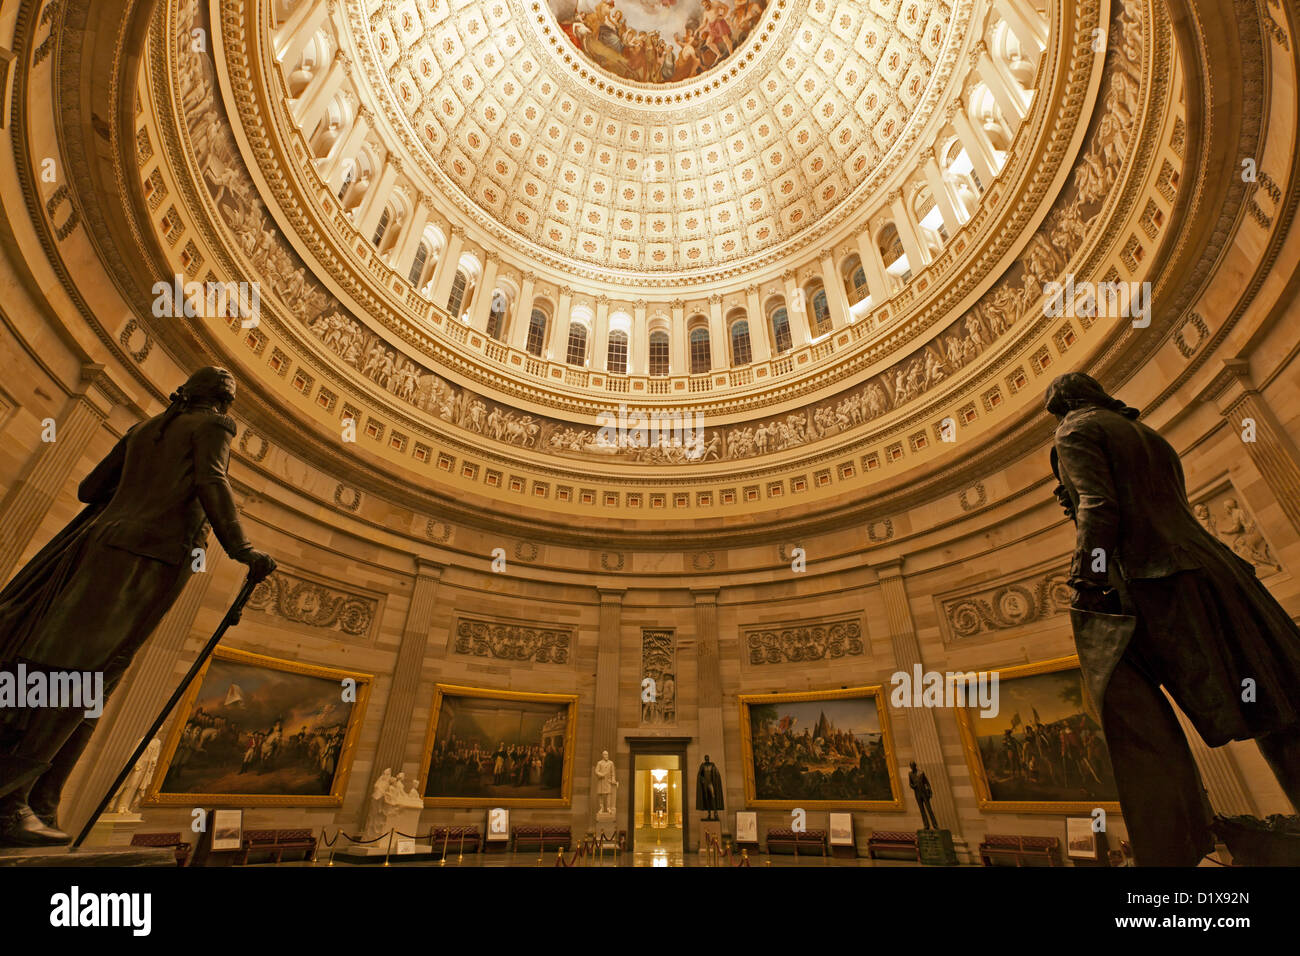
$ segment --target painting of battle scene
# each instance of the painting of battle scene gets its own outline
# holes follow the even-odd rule
[[[191,146],[217,210],[249,264],[260,268],[264,302],[272,301],[304,325],[320,344],[393,396],[449,424],[500,443],[579,460],[618,460],[640,464],[687,465],[748,458],[799,447],[855,430],[944,385],[980,359],[1024,317],[1042,318],[1045,285],[1059,278],[1085,244],[1130,152],[1134,114],[1140,110],[1145,42],[1139,3],[1129,0],[1115,5],[1098,104],[1070,180],[1045,220],[1007,271],[971,308],[934,334],[918,349],[844,392],[796,411],[722,428],[699,427],[682,442],[618,443],[602,440],[601,426],[555,420],[504,406],[447,380],[405,354],[347,310],[310,272],[274,225],[247,172],[226,119],[209,52],[194,52],[189,29],[208,26],[206,8],[186,0],[180,14],[176,45],[183,113]],[[884,340],[862,354],[868,362],[894,346]],[[558,13],[562,21],[574,21],[575,13],[571,2]],[[1081,317],[1077,320],[1087,328],[1094,320]]]
[[[762,18],[766,0],[734,0],[729,4],[718,0],[548,0],[560,28],[588,59],[618,77],[646,83],[668,83],[690,79],[723,62],[739,47]]]
[[[877,688],[860,687],[837,691],[791,694],[741,695],[741,721],[747,805],[772,808],[815,807],[838,807],[862,809],[897,809],[900,803],[887,715]]]
[[[196,800],[221,805],[340,805],[370,683],[370,676],[278,660],[219,647],[181,705],[149,800],[157,804],[194,804]]]
[[[958,707],[958,716],[981,809],[1056,812],[1088,811],[1097,806],[1118,808],[1118,796],[1106,744],[1090,701],[1086,701],[1076,657],[1057,661],[1000,670],[999,713],[987,718],[976,709]]]
[[[438,684],[426,750],[424,773],[426,806],[460,805],[527,806],[568,806],[572,789],[572,762],[576,695],[528,694]]]

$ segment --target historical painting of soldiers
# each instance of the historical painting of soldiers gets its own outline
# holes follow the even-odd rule
[[[577,695],[508,692],[439,684],[436,689],[422,772],[425,806],[561,807],[570,806]]]
[[[635,81],[656,84],[689,80],[727,59],[741,45],[762,18],[767,0],[681,0],[648,2],[644,0],[550,0],[551,9],[563,33],[589,60],[617,76]]]
[[[777,809],[807,808],[876,810],[901,808],[901,793],[896,771],[887,712],[879,686],[806,693],[744,695],[740,697],[746,800],[748,805]]]
[[[999,707],[996,716],[982,716],[980,710],[958,706],[957,714],[980,808],[1013,812],[1090,812],[1097,807],[1118,811],[1118,797],[1107,747],[1093,707],[1083,688],[1077,657],[1070,657],[1000,670]]]
[[[370,675],[280,660],[236,650],[218,648],[179,709],[146,804],[201,806],[341,806],[371,683]]]

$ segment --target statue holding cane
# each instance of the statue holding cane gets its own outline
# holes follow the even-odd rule
[[[206,544],[209,524],[227,555],[250,566],[242,598],[277,566],[267,554],[253,548],[240,524],[226,472],[236,423],[226,414],[235,400],[235,381],[225,369],[205,366],[173,393],[167,411],[133,427],[79,485],[78,497],[87,506],[0,591],[0,672],[102,674],[104,692],[110,694],[137,652],[179,596]],[[0,707],[0,847],[68,844],[70,837],[56,828],[55,817],[63,784],[88,742],[94,726],[80,707]],[[238,609],[233,608],[222,629],[237,620]]]

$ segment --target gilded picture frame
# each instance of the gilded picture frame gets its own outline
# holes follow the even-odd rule
[[[572,804],[573,777],[578,695],[500,690],[440,683],[436,686],[424,744],[419,777],[424,807],[551,808],[569,808]],[[481,773],[491,775],[495,763],[490,744],[484,746],[485,736],[474,744],[475,783],[467,786],[464,767],[470,762],[462,755],[458,792],[453,793],[448,785],[450,773],[440,769],[434,773],[434,750],[441,754],[457,742],[454,736],[458,714],[486,708],[472,702],[495,701],[507,706],[497,710],[518,713],[522,738],[508,742],[511,750],[532,741],[524,726],[533,727],[544,720],[543,733],[548,734],[537,745],[548,752],[556,739],[563,739],[563,752],[560,756],[560,779],[558,788],[532,785],[526,777],[516,788],[528,796],[509,796],[513,780],[484,782],[481,793],[473,792]],[[502,762],[506,776],[514,772],[513,757],[504,757]],[[531,795],[539,789],[559,789],[555,797]],[[563,733],[557,733],[554,723],[562,712],[564,719]],[[507,743],[499,728],[495,734],[503,751]],[[472,703],[454,711],[460,700]],[[459,742],[467,749],[471,743],[466,739]],[[490,715],[499,720],[501,714]],[[545,759],[540,753],[533,756]]]
[[[902,811],[904,807],[886,698],[881,684],[820,691],[739,695],[744,781],[747,807],[790,810],[797,809],[881,811]],[[872,786],[880,796],[819,798],[812,794],[819,788],[811,784],[824,783],[835,775],[799,764],[799,783],[772,786],[766,754],[778,733],[786,735],[815,709],[819,726],[826,717],[825,708],[798,706],[823,702],[845,702],[833,708],[825,725],[846,742],[851,737],[856,743],[835,747],[811,741],[807,746],[822,750],[823,765],[840,763],[836,769],[851,779],[837,786]],[[755,742],[755,718],[761,721],[777,719],[777,728],[761,728],[769,740]],[[858,770],[852,769],[851,755],[840,751],[857,749]],[[862,782],[852,782],[851,778],[861,773]],[[863,737],[879,737],[878,741],[858,740]],[[841,722],[847,722],[847,730],[838,729]],[[780,788],[779,795],[766,795]],[[821,779],[809,777],[815,771]]]
[[[343,804],[374,675],[277,658],[230,648],[218,647],[196,676],[177,709],[155,773],[141,805],[148,806],[277,807],[339,807]],[[173,790],[165,789],[182,743],[200,700],[211,700],[215,687],[208,685],[209,678],[222,673],[233,673],[242,668],[251,675],[257,668],[275,674],[285,674],[316,679],[323,683],[317,688],[311,688],[301,704],[314,707],[329,696],[326,691],[329,684],[336,685],[341,703],[347,703],[347,722],[339,742],[337,730],[331,729],[327,752],[332,759],[333,767],[325,794]],[[236,729],[236,746],[249,752],[255,749],[246,724],[242,738]],[[283,738],[285,756],[293,752],[292,732]],[[343,681],[350,680],[354,699],[348,701]],[[278,691],[291,693],[290,682],[281,681]],[[219,767],[208,770],[209,776],[223,770],[228,778],[232,770]],[[210,753],[213,741],[200,741]],[[241,774],[249,761],[246,755],[241,761]],[[306,739],[301,745],[306,758],[308,745]],[[265,750],[259,747],[257,755],[260,761]],[[231,695],[226,689],[227,705]],[[187,752],[193,747],[187,740]],[[273,751],[270,762],[278,755]]]
[[[959,706],[955,708],[965,758],[970,772],[978,807],[981,811],[1013,813],[1090,814],[1097,808],[1116,813],[1120,812],[1119,798],[1041,799],[1001,799],[994,789],[998,785],[990,779],[985,755],[979,744],[981,724],[987,726],[993,721],[1014,721],[1021,709],[1014,699],[1008,700],[1008,689],[1014,689],[1017,680],[1073,670],[1078,674],[1078,713],[1053,721],[1053,725],[1073,720],[1077,726],[1087,725],[1090,734],[1101,735],[1096,709],[1083,685],[1077,655],[1070,655],[1039,662],[996,669],[999,676],[999,715],[994,718],[981,718],[977,708]],[[1104,769],[1096,768],[1102,779],[1097,786],[1104,786],[1107,780],[1114,782],[1107,755]],[[1070,691],[1072,695],[1074,681],[1070,680]]]

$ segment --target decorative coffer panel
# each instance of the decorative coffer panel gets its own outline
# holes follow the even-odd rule
[[[807,662],[863,655],[865,651],[862,623],[856,616],[838,619],[798,621],[742,629],[742,643],[750,665]]]
[[[541,627],[521,622],[475,618],[461,616],[457,618],[452,645],[453,651],[458,654],[510,661],[561,664],[568,664],[574,640],[573,630],[569,628]]]

